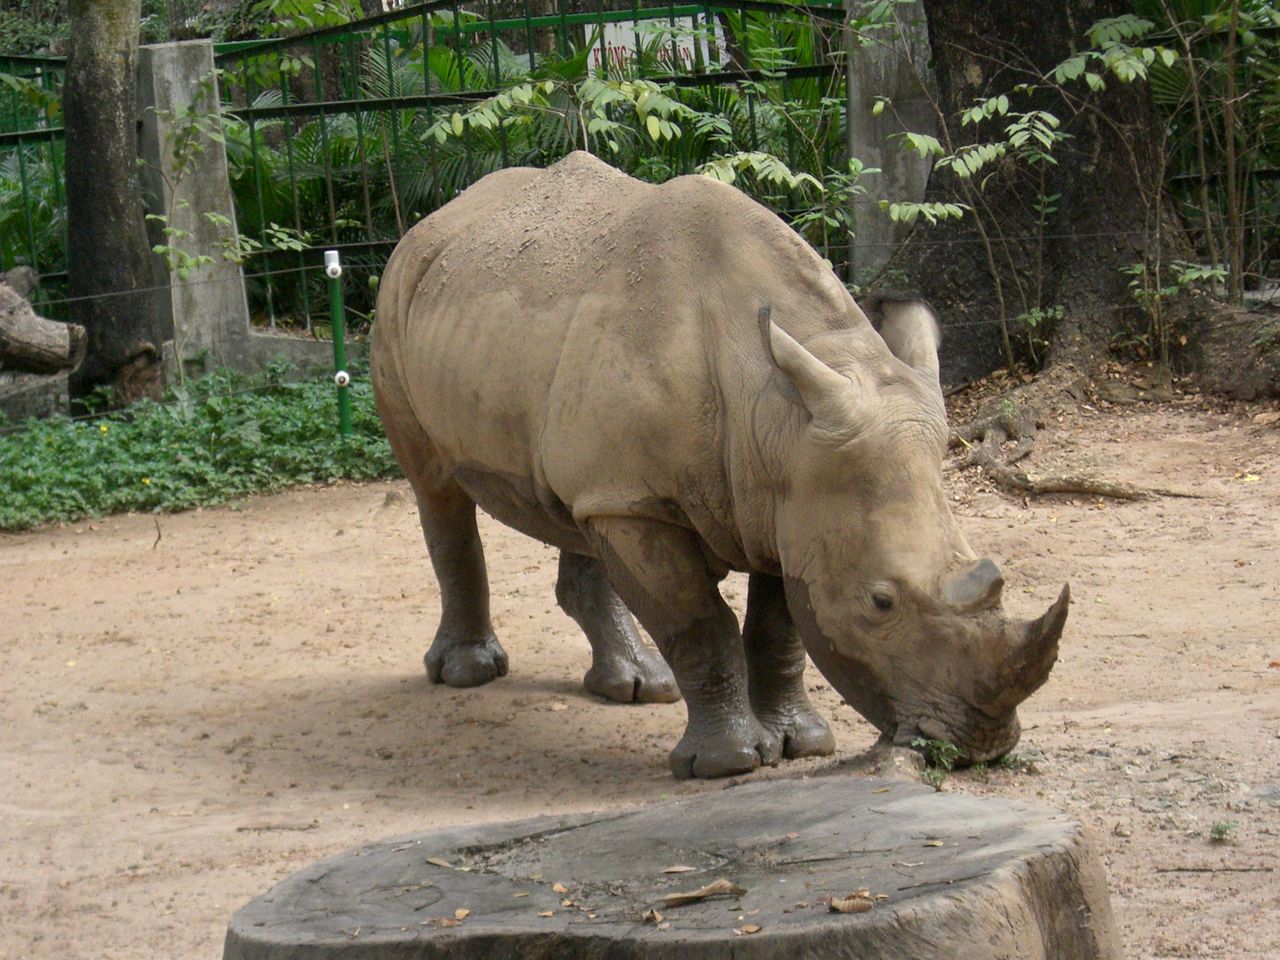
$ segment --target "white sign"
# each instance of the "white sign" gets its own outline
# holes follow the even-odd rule
[[[606,58],[610,75],[630,75],[635,73],[638,48],[655,57],[666,69],[681,73],[691,72],[701,62],[703,69],[711,69],[725,59],[725,45],[719,22],[695,24],[692,17],[678,17],[671,19],[603,23],[603,41],[593,45],[590,62],[593,70],[601,70],[602,58]]]

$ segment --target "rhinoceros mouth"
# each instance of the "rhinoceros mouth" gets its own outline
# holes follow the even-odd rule
[[[954,725],[932,716],[902,719],[893,734],[893,743],[925,751],[934,743],[949,743],[961,752],[955,762],[960,766],[968,766],[997,759],[1009,753],[1019,742],[1021,731],[1020,723],[1015,712],[997,723],[984,715],[974,716],[975,711],[965,711],[971,715]]]

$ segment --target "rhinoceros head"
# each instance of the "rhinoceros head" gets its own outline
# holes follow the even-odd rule
[[[1029,622],[1011,621],[1001,608],[1003,577],[993,561],[975,557],[952,515],[941,483],[947,428],[938,375],[936,322],[925,304],[916,307],[884,310],[875,330],[824,334],[802,346],[761,312],[762,333],[777,370],[779,387],[800,407],[803,426],[790,441],[776,516],[776,538],[791,612],[809,656],[848,703],[898,745],[919,737],[950,741],[970,764],[1005,754],[1017,743],[1020,730],[1015,708],[1048,678],[1070,602],[1068,587],[1042,617]]]

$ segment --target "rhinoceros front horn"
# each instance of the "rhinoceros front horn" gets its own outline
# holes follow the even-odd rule
[[[1045,682],[1058,656],[1058,644],[1067,618],[1070,601],[1069,585],[1064,585],[1059,597],[1043,616],[1027,623],[1012,632],[1009,656],[1000,680],[1000,688],[994,706],[1000,709],[1011,709],[1029,696]]]

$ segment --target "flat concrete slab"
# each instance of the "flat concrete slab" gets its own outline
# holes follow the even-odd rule
[[[1074,820],[1031,804],[936,792],[918,783],[836,777],[760,782],[629,811],[548,818],[441,831],[383,841],[325,860],[292,876],[236,913],[228,929],[223,960],[294,960],[436,958],[823,958],[1112,960],[1120,956],[1102,869]],[[721,878],[746,891],[668,907],[664,898],[703,887]],[[829,903],[858,893],[848,905],[862,912],[834,913]]]

